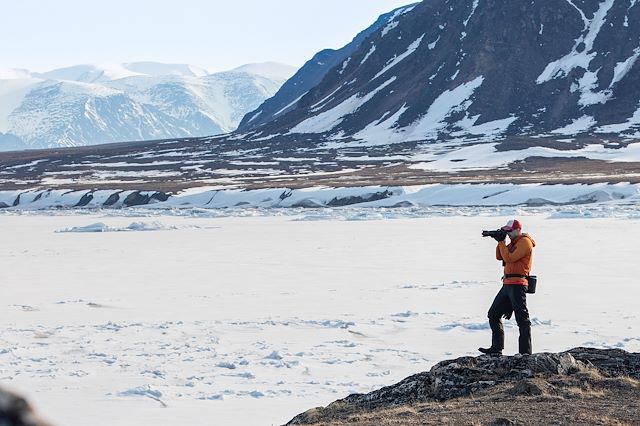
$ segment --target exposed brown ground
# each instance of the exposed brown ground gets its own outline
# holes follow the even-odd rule
[[[39,150],[0,153],[0,190],[53,189],[84,190],[113,189],[161,191],[172,194],[184,189],[202,186],[251,189],[281,187],[296,188],[316,186],[346,187],[376,185],[385,186],[474,183],[612,183],[625,182],[640,183],[640,162],[611,162],[581,158],[553,158],[531,157],[499,169],[447,172],[416,169],[408,158],[427,145],[408,143],[377,147],[355,146],[340,148],[327,148],[317,141],[302,141],[286,138],[270,140],[268,144],[255,141],[239,141],[222,138],[197,138],[181,140],[134,142],[61,149]],[[624,147],[629,141],[586,137],[570,142],[549,138],[513,137],[501,142],[496,149],[500,151],[525,149],[536,145],[564,151],[579,149],[591,143],[614,149]]]
[[[253,189],[283,187],[295,189],[316,186],[345,187],[376,185],[385,186],[403,186],[441,183],[446,184],[525,183],[561,184],[583,183],[587,184],[604,182],[611,183],[627,182],[640,183],[640,162],[611,163],[599,160],[532,157],[523,162],[515,163],[504,169],[464,171],[453,173],[434,172],[410,168],[410,164],[402,164],[390,166],[372,166],[349,172],[308,175],[302,174],[291,177],[265,176],[252,176],[249,171],[243,176],[220,182],[187,177],[183,178],[145,178],[143,183],[138,179],[131,179],[131,183],[119,178],[117,184],[108,180],[85,183],[64,183],[58,184],[41,182],[37,177],[16,175],[15,177],[24,180],[16,182],[0,182],[0,190],[17,190],[31,188],[80,190],[115,189],[152,190],[173,193],[189,188],[214,185],[224,188],[238,188]]]
[[[343,412],[336,406],[332,413],[326,413],[314,423],[307,424],[332,426],[345,425],[378,426],[405,425],[467,425],[472,426],[497,425],[640,425],[640,382],[626,377],[605,378],[593,370],[573,375],[546,380],[537,378],[523,380],[515,384],[499,385],[470,396],[442,402],[428,402],[364,412],[350,412],[347,406]]]
[[[380,185],[385,186],[416,185],[440,183],[563,183],[592,183],[607,182],[612,183],[625,182],[640,183],[640,163],[611,163],[599,160],[532,157],[521,163],[515,163],[506,169],[464,171],[455,173],[434,172],[412,169],[407,164],[385,167],[373,167],[341,175],[313,176],[290,179],[246,180],[247,187],[254,188],[281,186],[296,188],[316,185],[339,186],[351,186]]]

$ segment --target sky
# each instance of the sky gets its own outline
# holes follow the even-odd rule
[[[410,0],[131,0],[111,0],[107,2],[80,0],[0,0],[0,68],[20,68],[41,72],[72,65],[148,61],[197,65],[212,72],[227,70],[244,64],[271,61],[300,66],[323,48],[338,48],[348,43],[359,32],[374,22],[379,15],[414,1]]]

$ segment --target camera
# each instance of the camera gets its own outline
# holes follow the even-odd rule
[[[502,240],[504,240],[508,234],[507,231],[500,229],[492,231],[490,231],[482,230],[482,236],[485,237],[491,237],[495,239]]]

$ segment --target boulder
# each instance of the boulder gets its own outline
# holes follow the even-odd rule
[[[25,399],[9,391],[0,388],[0,425],[5,426],[49,426],[49,424],[38,418],[34,411]]]

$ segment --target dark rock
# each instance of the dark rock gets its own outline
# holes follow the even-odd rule
[[[546,381],[541,379],[537,380],[533,379],[525,379],[516,383],[512,391],[513,395],[525,395],[532,396],[547,395],[552,393],[552,386]]]
[[[280,200],[285,200],[285,199],[290,197],[292,194],[293,193],[292,190],[286,190],[282,192],[282,193],[279,197]]]
[[[523,425],[523,423],[512,420],[505,418],[497,418],[488,425],[490,426],[518,426]]]
[[[103,206],[111,206],[118,202],[118,201],[120,197],[118,192],[111,194],[103,204]]]
[[[576,348],[562,353],[545,353],[499,357],[484,356],[474,357],[463,357],[438,363],[427,372],[423,372],[409,377],[396,384],[365,394],[353,394],[324,408],[318,407],[294,417],[288,424],[292,425],[316,422],[326,413],[336,414],[392,407],[407,404],[432,401],[444,401],[473,394],[481,390],[501,384],[514,383],[510,393],[514,395],[548,395],[554,393],[554,387],[546,380],[556,377],[568,377],[580,372],[599,370],[603,375],[640,377],[640,354],[611,349]],[[496,424],[519,424],[517,423],[492,423]]]
[[[144,195],[137,191],[128,195],[123,202],[124,207],[130,207],[140,205],[144,205],[148,204],[151,197],[146,194]]]
[[[85,194],[84,194],[78,202],[74,207],[82,207],[88,205],[91,201],[94,198],[93,193],[89,192]]]
[[[2,389],[0,389],[0,425],[5,426],[47,426],[47,423],[44,422],[37,417],[33,410],[25,399],[17,395]]]
[[[368,202],[375,201],[388,198],[394,194],[386,189],[385,191],[373,193],[374,194],[367,194],[360,196],[354,196],[344,197],[340,198],[336,197],[331,200],[326,205],[332,207],[337,207]]]
[[[402,201],[400,202],[395,204],[389,207],[394,208],[404,208],[415,207],[418,205],[414,202],[410,201]]]
[[[150,202],[154,202],[155,201],[159,202],[163,202],[168,200],[170,196],[164,192],[158,191],[152,194],[150,198]]]
[[[625,376],[640,380],[640,353],[629,353],[620,349],[611,349],[605,350],[583,347],[577,347],[566,352],[570,354],[576,359],[585,364],[594,366],[603,374],[610,377],[616,377]]]
[[[326,206],[322,203],[316,200],[312,199],[304,199],[292,205],[292,207],[297,208],[299,207],[304,208],[319,208],[324,207]]]

